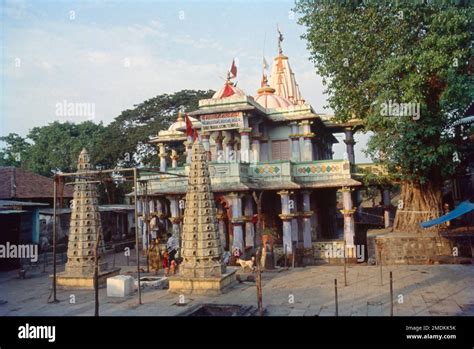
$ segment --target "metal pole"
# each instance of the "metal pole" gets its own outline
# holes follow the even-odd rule
[[[98,317],[99,315],[99,264],[98,259],[99,261],[99,253],[98,249],[100,238],[102,233],[100,229],[97,233],[97,235],[94,248],[94,281],[94,287],[95,303],[95,307],[94,316]]]
[[[65,173],[61,173],[57,174],[57,176],[64,177],[82,176],[83,177],[90,175],[110,173],[117,172],[128,172],[133,171],[137,168],[122,168],[124,169],[120,169],[98,170],[93,170],[77,172]],[[153,172],[157,174],[164,174],[172,176],[181,177],[185,178],[189,176],[176,173],[166,172],[161,171],[151,168],[143,168],[140,170],[151,172]]]
[[[47,272],[46,271],[47,261],[47,256],[46,251],[43,251],[43,273]]]
[[[284,248],[284,267],[287,268],[287,246],[285,243]]]
[[[380,275],[380,286],[383,286],[383,279],[382,262],[382,249],[380,249],[379,254],[379,259]]]
[[[338,294],[337,283],[337,279],[334,279],[335,295],[335,316],[338,316]]]
[[[59,179],[56,175],[54,176],[53,193],[54,200],[53,205],[53,298],[52,303],[57,303],[58,301],[56,295],[57,297],[57,292],[56,288],[57,284],[56,276],[57,276],[56,262],[57,228],[56,229],[57,221],[56,223],[57,217],[57,182]]]
[[[296,243],[294,242],[292,242],[292,266],[293,270],[295,267],[295,263],[296,247]]]
[[[393,282],[392,271],[390,271],[390,316],[393,316],[393,286]]]
[[[263,300],[261,278],[260,254],[260,246],[257,250],[256,257],[256,281],[257,295],[258,307],[259,315],[264,317]]]
[[[344,286],[347,286],[347,269],[346,252],[346,242],[344,239]]]
[[[150,232],[150,228],[148,210],[149,210],[148,193],[148,188],[147,182],[144,182],[145,200],[145,205],[143,205],[143,213],[145,220],[145,224],[147,235],[147,242],[146,247],[147,245],[146,257],[147,269],[146,269],[148,274],[149,272],[149,256],[150,236],[151,238]]]
[[[138,196],[137,194],[138,190],[137,173],[137,169],[135,168],[133,169],[134,177],[134,189],[135,209],[135,221],[136,249],[137,263],[138,285],[138,303],[142,305],[141,296],[141,286],[140,261],[140,254],[139,239],[138,218],[138,214],[137,210],[138,202]]]

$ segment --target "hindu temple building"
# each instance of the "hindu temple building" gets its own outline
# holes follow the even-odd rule
[[[340,243],[344,240],[349,247],[355,244],[354,208],[356,196],[354,190],[361,185],[354,175],[354,132],[362,126],[355,119],[345,124],[332,122],[330,116],[316,113],[303,97],[287,56],[283,54],[280,41],[279,54],[272,60],[269,77],[264,73],[254,94],[250,95],[235,85],[230,76],[211,98],[200,100],[198,109],[187,113],[193,127],[197,131],[209,161],[208,167],[211,187],[215,200],[219,230],[224,249],[230,251],[237,249],[244,251],[256,245],[256,204],[251,196],[253,192],[264,192],[262,207],[264,226],[273,230],[276,235],[276,246],[291,255],[295,249],[307,255],[321,251],[326,243]],[[147,195],[149,208],[164,226],[179,234],[182,230],[182,220],[186,202],[187,178],[161,174],[160,181],[150,182]],[[185,114],[180,112],[175,123],[149,141],[158,148],[161,170],[177,174],[189,175],[192,156],[193,136],[187,135]],[[333,159],[333,145],[338,142],[334,133],[345,134],[346,156],[340,160]],[[179,151],[184,146],[186,158],[185,164],[178,164]],[[337,228],[336,216],[343,222],[343,227]],[[337,208],[337,197],[342,208]]]

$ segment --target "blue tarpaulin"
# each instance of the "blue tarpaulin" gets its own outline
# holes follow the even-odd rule
[[[420,224],[422,228],[428,228],[435,225],[441,224],[454,219],[465,214],[470,212],[470,211],[474,210],[474,204],[469,201],[465,201],[460,204],[452,211],[447,214],[432,220],[424,222]]]

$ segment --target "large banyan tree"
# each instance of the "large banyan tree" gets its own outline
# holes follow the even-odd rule
[[[373,160],[387,167],[390,173],[397,176],[401,184],[401,198],[394,225],[396,231],[418,231],[420,222],[439,216],[442,211],[442,188],[444,181],[455,173],[462,158],[462,145],[453,131],[453,124],[473,98],[472,69],[472,51],[473,8],[459,0],[458,5],[432,1],[425,4],[421,1],[336,1],[298,0],[295,9],[300,16],[299,23],[306,27],[305,38],[317,71],[322,77],[329,95],[328,102],[338,120],[347,121],[355,116],[363,121],[366,130],[374,132],[367,149]]]

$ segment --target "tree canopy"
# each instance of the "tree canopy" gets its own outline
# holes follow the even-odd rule
[[[298,0],[295,9],[301,16],[298,22],[306,27],[305,38],[313,61],[326,86],[329,105],[334,111],[336,119],[343,121],[356,117],[364,123],[365,129],[374,133],[368,144],[368,151],[373,159],[386,165],[391,173],[396,173],[403,182],[419,189],[421,197],[414,198],[404,197],[408,201],[419,201],[423,195],[434,195],[428,204],[436,215],[439,211],[440,188],[443,180],[455,172],[461,156],[462,144],[456,141],[453,124],[474,96],[472,80],[472,45],[473,7],[466,5],[445,5],[441,2],[385,1],[359,1],[337,2],[313,0]],[[411,205],[412,212],[430,209]]]
[[[98,162],[108,166],[119,163],[123,166],[132,167],[140,162],[145,165],[159,165],[159,161],[155,155],[156,151],[147,142],[150,136],[157,135],[160,130],[166,129],[175,121],[180,108],[189,111],[197,109],[199,100],[209,98],[213,95],[214,91],[210,90],[206,91],[198,90],[184,90],[171,94],[162,94],[136,105],[134,109],[125,110],[108,125],[101,145],[102,153],[102,157]]]
[[[190,111],[198,108],[198,100],[206,98],[210,98],[215,91],[183,90],[172,94],[162,94],[147,100],[137,105],[132,109],[125,110],[108,125],[98,124],[88,121],[76,124],[68,122],[54,122],[44,126],[32,128],[25,138],[13,133],[0,138],[5,144],[0,151],[0,166],[11,166],[20,167],[45,176],[52,176],[54,171],[71,172],[76,170],[78,156],[84,146],[90,154],[92,164],[97,168],[133,167],[140,164],[148,166],[159,165],[155,155],[157,151],[148,143],[149,137],[157,135],[160,130],[167,129],[171,123],[175,121],[180,108]],[[117,196],[123,195],[123,188],[112,185],[107,185],[106,192],[101,195],[107,195],[109,203],[116,202]]]

